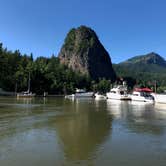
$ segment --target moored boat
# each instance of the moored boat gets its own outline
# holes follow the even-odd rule
[[[36,95],[34,93],[26,91],[26,92],[17,93],[17,97],[19,98],[20,97],[28,98],[33,97]]]
[[[110,92],[106,93],[106,97],[109,99],[124,100],[131,100],[131,98],[129,94],[127,92],[127,87],[122,85],[118,85],[118,86],[111,89]]]
[[[94,96],[94,93],[92,92],[87,92],[83,89],[76,89],[76,93],[74,94],[65,96],[65,98],[90,98]]]
[[[30,98],[35,96],[35,94],[30,91],[31,87],[30,89],[30,74],[29,72],[28,85],[28,90],[24,92],[17,93],[17,98],[23,97],[24,98]]]
[[[102,99],[106,99],[107,97],[106,96],[99,93],[95,93],[94,97],[95,95],[95,99],[99,100]]]
[[[150,93],[153,91],[151,89],[147,88],[135,88],[131,96],[131,100],[134,101],[145,102],[154,103],[154,98]]]

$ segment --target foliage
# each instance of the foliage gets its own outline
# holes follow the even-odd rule
[[[80,26],[78,29],[74,29],[76,28],[71,29],[67,35],[67,37],[65,39],[64,47],[65,49],[70,51],[74,51],[75,48],[76,52],[80,52],[92,47],[97,39],[97,37],[94,31],[84,26]],[[77,43],[76,40],[76,35],[77,37]]]
[[[75,37],[76,37],[75,33],[76,33],[74,28],[72,29],[71,29],[67,35],[66,39],[65,40],[64,46],[67,50],[72,51],[73,51],[75,43]]]
[[[32,91],[38,94],[42,94],[45,92],[47,92],[51,94],[55,94],[72,93],[74,92],[76,88],[85,88],[89,90],[91,86],[90,84],[92,80],[88,77],[79,73],[77,73],[68,68],[64,65],[60,64],[59,59],[56,57],[52,56],[51,58],[39,57],[35,60],[33,60],[33,55],[31,54],[30,56],[26,55],[21,55],[21,54],[18,50],[14,52],[8,51],[9,50],[3,48],[1,43],[0,45],[0,88],[1,88],[7,91],[13,91],[17,90],[18,92],[27,90],[28,80],[29,73],[30,73],[31,83],[31,91]]]
[[[0,43],[0,88],[1,88],[7,91],[16,91],[18,92],[27,90],[28,83],[28,79],[29,73],[31,80],[31,91],[38,94],[42,94],[47,91],[50,94],[69,94],[74,92],[76,88],[98,91],[101,93],[105,93],[110,90],[110,80],[102,79],[97,80],[93,80],[89,77],[78,72],[75,72],[64,65],[62,65],[57,57],[53,56],[50,58],[43,57],[39,57],[35,60],[33,60],[33,55],[23,55],[17,50],[13,52],[8,50]],[[134,66],[132,63],[124,64],[113,65],[115,71],[119,78],[116,83],[120,83],[122,77],[124,81],[126,81],[128,86],[130,90],[136,85],[142,87],[146,86],[154,90],[156,85],[158,92],[164,92],[166,89],[166,67],[163,66],[164,62],[161,66],[157,64],[146,64],[134,63]],[[70,47],[69,45],[73,42],[75,35],[75,28],[69,32],[69,38],[65,40],[65,45]],[[90,35],[90,41],[88,38],[89,36],[88,34],[83,41],[88,40],[88,44],[93,45],[95,38]],[[86,28],[82,27],[82,34]],[[81,50],[84,46],[83,44]],[[85,42],[85,46],[87,43]]]
[[[97,85],[97,91],[101,93],[105,93],[109,91],[110,89],[110,81],[105,79],[103,79],[99,80],[99,83]]]

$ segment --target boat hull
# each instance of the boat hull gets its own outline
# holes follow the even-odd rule
[[[149,99],[141,96],[131,96],[131,100],[133,101],[146,102],[150,103],[154,103],[154,100],[150,98]]]
[[[65,98],[91,98],[95,95],[94,94],[93,92],[86,92],[84,93],[77,93],[70,95],[65,96]]]
[[[79,98],[83,98],[86,97],[84,98],[90,97],[88,98],[93,97],[94,93],[92,92],[86,92],[84,93],[79,93],[73,94],[74,97]]]
[[[106,99],[106,96],[100,94],[96,94],[94,95],[96,100],[105,99]]]
[[[17,96],[17,98],[30,98],[35,97],[35,94],[24,94],[18,93]]]
[[[108,99],[121,100],[131,100],[131,97],[127,95],[113,94],[111,93],[109,91],[106,95]]]

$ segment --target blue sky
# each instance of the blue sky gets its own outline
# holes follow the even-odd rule
[[[14,50],[19,49],[23,53],[30,54],[32,51],[34,57],[41,56],[51,56],[53,53],[57,55],[63,43],[65,37],[67,33],[71,28],[80,26],[81,25],[85,25],[90,27],[95,30],[101,42],[109,53],[113,63],[117,63],[134,56],[148,53],[153,51],[158,53],[166,59],[166,0],[90,0],[23,0],[0,0],[0,41],[10,50]]]

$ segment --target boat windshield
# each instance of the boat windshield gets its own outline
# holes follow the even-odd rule
[[[115,94],[117,92],[115,91],[110,91],[110,92]]]
[[[76,93],[84,93],[87,92],[83,89],[76,89]]]

